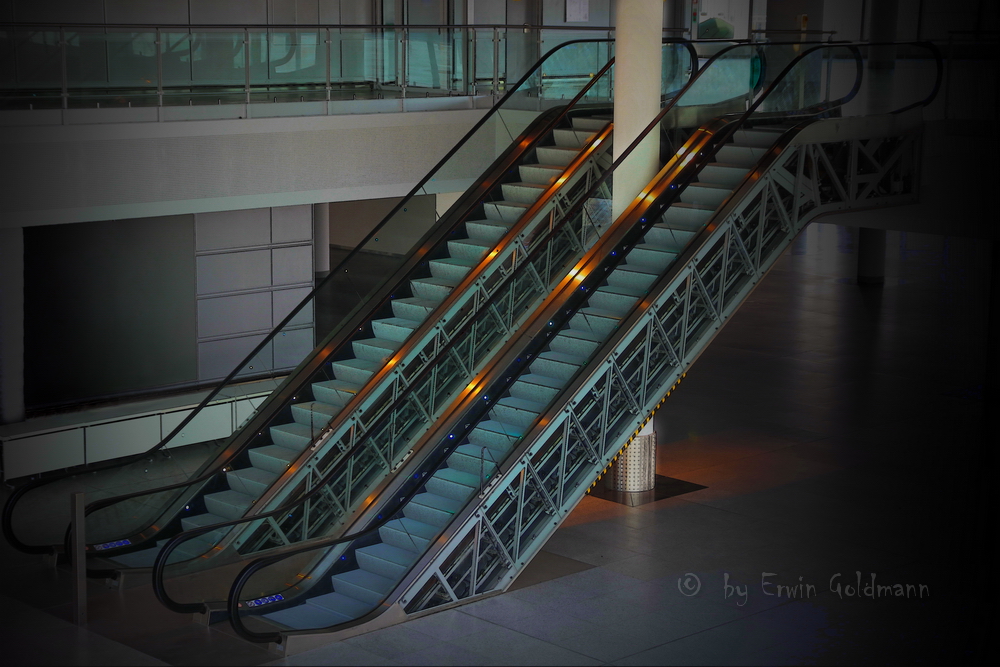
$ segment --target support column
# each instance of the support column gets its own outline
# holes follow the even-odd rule
[[[888,113],[893,110],[895,47],[891,46],[873,46],[869,48],[867,70],[868,114]],[[898,0],[872,0],[870,19],[869,42],[895,42],[898,10]]]
[[[656,487],[656,434],[653,428],[653,423],[651,419],[619,457],[606,477],[606,487],[619,492],[632,493],[651,491]]]
[[[615,160],[635,139],[660,110],[662,13],[663,5],[662,0],[621,0],[616,3],[614,87],[614,154]],[[659,134],[654,132],[635,149],[627,160],[614,172],[613,219],[618,217],[659,170]]]
[[[858,259],[857,278],[858,284],[879,285],[884,284],[885,269],[886,231],[881,229],[865,228],[860,228],[858,242]]]
[[[330,235],[329,212],[329,202],[313,204],[313,224],[314,264],[317,280],[326,276],[330,270]]]
[[[0,229],[0,424],[22,422],[25,418],[24,385],[24,257],[23,228]]]

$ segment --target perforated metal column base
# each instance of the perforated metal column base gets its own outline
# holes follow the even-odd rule
[[[651,491],[655,488],[656,480],[656,433],[637,435],[624,451],[605,476],[605,487],[610,490],[630,493]]]

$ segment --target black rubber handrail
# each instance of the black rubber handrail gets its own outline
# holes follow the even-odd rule
[[[94,502],[88,505],[87,510],[88,513],[124,500],[160,492],[190,487],[201,482],[205,482],[218,472],[218,468],[226,465],[240,452],[235,452],[229,459],[216,464],[215,469],[211,472],[205,474],[198,478],[182,482],[167,486],[136,492]],[[559,122],[561,118],[565,115],[565,109],[555,118],[550,120],[546,125],[547,129],[542,130],[531,143],[532,146],[550,127]],[[111,576],[112,571],[108,570],[92,570],[93,576]],[[589,82],[585,89],[580,93],[579,97],[583,96],[596,80],[596,78]],[[314,438],[314,441],[324,436],[327,429],[324,429],[321,433]],[[249,432],[260,430],[256,426],[253,428],[244,428]],[[665,40],[665,43],[683,43],[676,40]],[[346,409],[342,412],[345,415],[349,414],[350,410]],[[146,536],[143,540],[148,541],[153,536]],[[378,302],[372,308],[373,310],[378,308]],[[691,50],[690,45],[684,44],[685,47]],[[128,548],[133,548],[135,543]],[[306,496],[301,497],[304,501]],[[392,292],[392,290],[387,290],[387,292]],[[264,411],[263,407],[260,412]]]
[[[423,484],[413,484],[410,490],[397,498],[392,511],[383,511],[375,522],[358,532],[336,538],[323,538],[281,553],[256,559],[244,568],[233,584],[227,603],[230,620],[237,633],[252,641],[281,641],[280,634],[262,635],[248,631],[239,619],[239,592],[252,575],[261,568],[297,554],[342,544],[372,534],[395,517],[396,513],[418,493]],[[702,72],[706,72],[713,62],[730,51],[745,45],[736,44],[713,55],[709,60],[675,97],[625,150],[613,164],[598,180],[587,194],[580,198],[558,224],[564,224],[580,213],[585,201],[594,195],[611,174],[651,132],[655,130],[664,116],[696,81]],[[451,432],[459,443],[468,432],[474,428],[477,420],[469,419],[464,415],[459,421],[465,424]],[[450,448],[441,448],[431,458],[434,469],[449,452]],[[476,406],[481,410],[492,409],[492,403],[477,402]],[[363,618],[344,623],[342,627],[349,627],[365,620]],[[513,375],[508,379],[511,383],[516,379]],[[502,392],[491,392],[499,396]],[[159,582],[154,582],[155,589]]]
[[[13,513],[20,498],[31,491],[47,484],[85,472],[95,472],[123,466],[136,462],[160,450],[187,426],[235,378],[314,297],[349,261],[355,257],[363,246],[376,236],[411,199],[418,194],[436,172],[478,131],[521,86],[531,78],[547,59],[560,49],[579,43],[611,43],[613,39],[580,39],[565,42],[552,48],[537,61],[505,94],[431,169],[411,190],[340,262],[258,345],[165,437],[158,443],[144,452],[94,464],[86,464],[53,474],[41,474],[39,478],[17,488],[10,496],[5,504],[0,527],[9,544],[23,553],[41,554],[56,551],[59,545],[29,545],[18,538],[13,529]],[[667,39],[663,42],[690,43],[685,40]],[[227,461],[239,453],[234,451]],[[213,466],[219,468],[223,466],[224,462]],[[225,451],[216,460],[225,456]]]
[[[713,136],[710,151],[699,151],[699,159],[684,171],[691,176],[711,160],[715,153],[749,118],[766,98],[801,59],[822,48],[848,46],[855,58],[858,68],[853,89],[840,99],[811,107],[807,113],[786,114],[785,118],[805,118],[823,114],[835,106],[846,103],[855,97],[861,86],[863,75],[863,62],[858,45],[824,44],[804,52],[790,62],[762,95],[736,121],[730,121]],[[248,630],[240,618],[240,592],[253,574],[263,568],[296,554],[326,548],[348,541],[349,535],[333,540],[322,540],[288,551],[254,560],[244,568],[233,583],[227,605],[230,621],[236,633],[251,641],[281,643],[282,633],[255,633]],[[422,481],[396,502],[391,512],[383,510],[374,524],[353,535],[355,539],[370,534],[390,521],[422,487]],[[606,179],[634,147],[638,145],[658,124],[669,108],[667,108],[647,127],[603,176],[602,180]],[[667,205],[677,198],[680,191],[691,179],[680,177],[680,187],[660,189],[664,194],[653,204],[663,209],[664,199],[668,199]],[[298,634],[320,630],[329,631],[333,628],[347,628],[366,622],[380,611],[381,602],[373,611],[361,618],[332,627],[288,632]],[[619,247],[604,263],[618,264],[624,258],[627,248]],[[603,281],[604,271],[593,270],[589,273],[583,284]],[[925,106],[933,101],[940,86],[936,85],[931,94],[916,104]],[[649,222],[637,233],[632,231],[633,245],[653,223]],[[495,401],[504,393],[504,386],[490,386]],[[460,421],[468,423],[460,430],[467,431],[475,421],[464,414]],[[559,315],[560,321],[567,321],[577,309],[573,308]],[[636,221],[646,212],[635,210],[629,216]],[[505,381],[506,386],[516,381],[517,374],[511,374]],[[488,410],[493,404],[484,407],[476,403],[478,413]],[[572,216],[582,207],[578,204],[566,216]],[[930,43],[903,43],[916,44],[936,50]],[[900,113],[916,105],[909,105],[891,113]],[[943,61],[937,58],[939,80]],[[548,342],[539,335],[541,344]],[[427,476],[426,471],[421,474],[421,480]],[[445,449],[441,456],[447,454],[450,449]],[[580,201],[586,201],[586,194]]]

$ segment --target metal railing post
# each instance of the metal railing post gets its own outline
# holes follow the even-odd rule
[[[328,103],[331,99],[332,77],[332,52],[331,29],[328,27],[325,28],[326,38],[326,63],[325,67],[326,73],[326,99]]]
[[[68,109],[68,74],[67,51],[67,47],[64,28],[60,27],[59,32],[60,46],[61,86],[61,109]]]
[[[157,101],[158,107],[163,107],[163,61],[162,54],[163,50],[161,29],[157,26],[155,35],[157,78]]]
[[[498,94],[499,80],[499,36],[498,27],[493,27],[493,71],[492,94],[495,98]]]
[[[244,48],[245,78],[245,102],[247,105],[247,117],[249,117],[250,111],[249,107],[250,101],[250,92],[251,76],[250,71],[251,63],[250,52],[249,29],[244,27]]]
[[[78,626],[87,625],[87,588],[85,538],[85,492],[75,492],[70,495],[71,513],[71,565],[73,577],[74,622]]]
[[[407,59],[408,45],[408,26],[402,26],[402,37],[399,41],[400,47],[400,53],[397,62],[399,65],[399,75],[396,77],[400,87],[400,95],[401,99],[406,99],[408,57]]]

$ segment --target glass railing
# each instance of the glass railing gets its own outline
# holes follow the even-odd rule
[[[643,217],[666,199],[672,201],[733,131],[749,122],[779,119],[790,122],[826,114],[857,94],[861,78],[861,57],[856,47],[821,47],[828,58],[843,54],[855,61],[855,79],[848,85],[831,86],[831,96],[809,105],[801,105],[797,96],[778,92],[786,77],[812,71],[807,55],[765,78],[762,93],[754,94],[760,82],[750,77],[734,91],[720,94],[708,73],[716,64],[739,58],[747,59],[762,52],[736,45],[720,51],[599,180],[613,187],[613,172],[627,163],[632,150],[668,116],[684,106],[688,94],[710,106],[742,97],[749,103],[729,121],[716,121],[701,136],[709,138],[693,151],[688,143],[672,157],[660,176],[667,175],[671,183],[644,188],[644,192],[656,192],[658,196],[637,198],[627,212],[573,270],[526,325],[521,340],[508,345],[503,354],[479,375],[453,418],[439,424],[425,446],[426,454],[403,467],[394,485],[371,503],[367,512],[354,523],[352,535],[325,539],[258,559],[244,569],[233,586],[228,605],[231,623],[240,635],[254,641],[281,641],[281,633],[250,631],[243,619],[290,609],[316,595],[329,595],[361,564],[361,550],[379,543],[378,533],[392,522],[395,531],[408,520],[413,531],[398,538],[416,546],[408,562],[417,562],[425,550],[443,543],[438,537],[449,521],[432,530],[417,530],[404,509],[447,464],[453,452],[470,442],[465,438],[484,420],[496,419],[492,412],[518,378],[532,372],[528,364],[547,346],[557,332],[576,315],[595,290],[659,219]],[[350,606],[353,619],[336,627],[352,626],[378,614],[391,594],[402,592],[404,574],[393,579],[395,591],[370,590],[354,597],[356,603],[337,607],[338,614]],[[301,615],[285,624],[286,634],[331,628],[331,615],[321,613]],[[512,534],[504,530],[475,540],[476,547],[511,554],[504,544]],[[472,579],[462,579],[463,597],[494,580],[492,572],[473,570]],[[518,515],[515,541],[537,535],[538,519]],[[563,405],[567,397],[554,393],[534,424],[556,420],[555,406]],[[510,468],[510,461],[499,460],[483,467],[479,497],[495,471]],[[542,492],[530,507],[521,508],[551,520],[552,500],[546,503]],[[531,477],[533,471],[525,466],[523,486],[548,486],[549,481]],[[581,372],[593,370],[600,344],[594,346]],[[532,428],[523,424],[517,433],[505,433],[513,443]],[[569,219],[585,214],[580,202],[567,214]],[[460,505],[448,508],[448,515],[463,514]],[[458,561],[478,557],[471,553],[455,555]],[[625,402],[618,408],[629,413],[632,407]],[[770,110],[763,110],[763,101],[770,99]],[[545,474],[561,474],[554,468]]]
[[[261,381],[245,382],[247,377],[259,372],[276,384],[280,378],[274,376],[300,360],[312,347],[312,336],[319,338],[335,330],[354,331],[354,324],[346,325],[347,320],[364,324],[366,317],[358,311],[363,305],[369,315],[387,307],[393,290],[386,288],[382,297],[371,298],[380,283],[405,285],[407,278],[400,278],[410,266],[419,264],[418,258],[397,254],[407,247],[398,245],[401,239],[409,244],[415,235],[412,216],[395,215],[406,211],[405,200],[381,224],[299,307],[285,318],[285,322],[256,348],[215,394],[237,392],[246,385],[259,392]],[[188,498],[199,489],[211,491],[226,471],[214,473],[221,468],[231,467],[252,443],[252,439],[238,445],[231,442],[221,455],[211,458],[186,483],[128,495],[112,502],[104,501],[90,506],[87,524],[91,543],[114,547],[122,539],[146,539],[164,527],[162,523],[149,535],[134,535],[124,538],[123,534],[141,532],[155,523],[158,515],[166,508],[168,515],[189,507]],[[533,115],[526,116],[515,90],[504,99],[518,101],[511,116],[503,103],[489,114],[495,123],[484,129],[487,118],[466,140],[469,151],[456,149],[413,192],[425,193],[436,177],[447,173],[483,169],[473,161],[484,159],[482,153],[491,150],[496,132],[515,136]],[[498,199],[497,193],[481,188],[467,197],[468,201]],[[5,509],[5,531],[11,526],[16,497]],[[333,350],[349,347],[354,336],[345,334]],[[461,226],[463,220],[457,217],[461,211],[453,211],[449,229]],[[538,78],[529,76],[519,83],[527,88],[535,84]],[[262,423],[244,430],[248,432],[256,430],[265,438]],[[475,137],[484,135],[488,144],[485,151]],[[417,243],[428,254],[428,236]],[[452,233],[442,228],[437,234],[443,238]],[[147,460],[143,459],[129,465],[146,466]],[[588,92],[584,101],[591,102],[597,98]],[[664,48],[688,48],[673,43]],[[395,247],[384,248],[387,242],[395,242]],[[171,438],[184,427],[182,422]],[[257,413],[247,416],[251,422]],[[281,399],[295,399],[291,394]],[[169,444],[170,437],[160,445]]]
[[[459,95],[501,95],[534,64],[540,54],[569,41],[613,36],[608,28],[555,28],[499,25],[383,26],[332,25],[258,26],[48,25],[8,24],[0,28],[0,51],[7,66],[0,69],[0,109],[99,108],[257,104],[280,102],[330,102],[437,97]],[[592,76],[610,57],[610,42],[598,47],[563,50],[540,71],[541,80],[558,88],[568,79]],[[359,113],[339,104],[330,104],[324,113]]]

